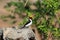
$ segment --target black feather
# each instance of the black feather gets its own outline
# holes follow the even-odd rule
[[[29,24],[31,21],[29,19],[27,23],[26,22],[24,26],[19,29],[21,29],[27,27],[25,25]]]
[[[24,26],[30,23],[32,21],[28,20],[27,24],[26,22]]]

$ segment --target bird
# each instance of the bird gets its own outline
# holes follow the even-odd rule
[[[26,22],[26,25],[25,23],[23,27],[20,28],[29,28],[30,25],[32,25],[32,17],[29,17],[28,22]]]

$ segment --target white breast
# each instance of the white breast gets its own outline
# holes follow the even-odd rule
[[[25,26],[28,27],[32,24],[32,20],[30,19],[31,22],[30,23]]]

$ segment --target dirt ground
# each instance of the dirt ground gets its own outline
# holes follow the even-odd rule
[[[9,12],[4,8],[5,5],[12,0],[0,0],[0,17],[1,15],[8,15],[11,14],[11,12]],[[18,18],[18,15],[16,15],[16,19],[15,20],[18,21],[16,23],[12,25],[7,22],[2,21],[2,19],[0,19],[0,28],[2,28],[2,27],[11,27],[11,26],[17,26],[19,24],[19,22],[21,22],[22,19]],[[14,2],[15,0],[13,0]],[[10,21],[9,19],[8,21]],[[17,0],[16,0],[17,1]]]

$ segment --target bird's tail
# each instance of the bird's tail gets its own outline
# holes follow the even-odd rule
[[[26,27],[24,26],[23,26],[18,29],[22,29]]]

